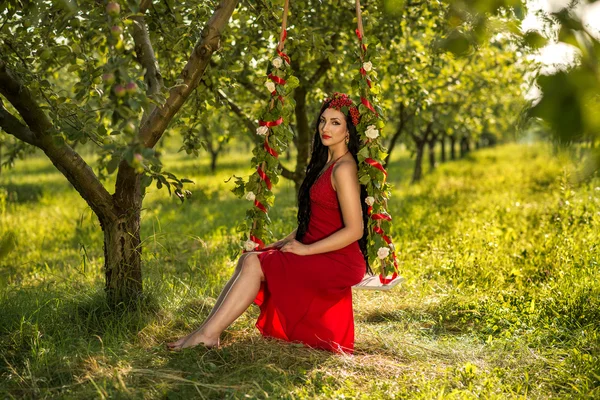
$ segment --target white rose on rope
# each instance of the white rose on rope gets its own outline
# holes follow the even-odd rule
[[[365,133],[366,137],[373,140],[377,138],[379,135],[379,131],[377,130],[375,125],[369,125],[366,130]]]
[[[247,193],[246,198],[246,199],[250,201],[254,201],[256,198],[255,194],[251,191]]]
[[[276,88],[275,83],[269,80],[265,84],[266,87],[271,93],[275,91]]]
[[[263,136],[267,134],[269,128],[266,126],[261,126],[257,128],[256,133],[258,135]]]
[[[280,69],[283,64],[283,60],[279,57],[277,57],[272,60],[272,64],[274,67]]]
[[[365,198],[365,203],[370,206],[372,206],[374,204],[375,200],[376,199],[372,196],[369,196]]]
[[[367,72],[371,71],[373,66],[372,63],[373,62],[368,61],[370,62],[367,62],[363,63],[363,69]]]
[[[258,244],[251,240],[246,240],[248,241],[244,242],[244,249],[247,251],[253,251],[258,245]]]
[[[383,259],[389,256],[390,252],[390,248],[388,247],[380,247],[377,252],[378,257],[381,259]]]

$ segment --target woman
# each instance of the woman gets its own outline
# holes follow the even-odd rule
[[[298,229],[261,252],[246,253],[240,259],[233,276],[224,288],[213,309],[202,326],[190,334],[168,345],[169,349],[176,350],[201,344],[210,347],[218,346],[220,334],[254,302],[260,307],[261,312],[256,325],[264,336],[300,342],[312,347],[338,352],[352,352],[354,344],[354,328],[351,287],[361,281],[368,269],[366,247],[367,235],[366,190],[358,184],[357,153],[359,149],[359,139],[356,129],[359,117],[358,109],[346,94],[335,93],[332,98],[326,100],[321,108],[313,141],[313,148],[305,179],[299,190]]]

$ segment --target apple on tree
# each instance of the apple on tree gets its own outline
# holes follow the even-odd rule
[[[106,11],[109,16],[113,17],[113,18],[118,16],[120,13],[120,6],[118,3],[114,2],[109,2],[106,7]]]
[[[126,95],[126,91],[124,87],[121,85],[116,85],[113,90],[115,95],[120,98],[125,96]]]

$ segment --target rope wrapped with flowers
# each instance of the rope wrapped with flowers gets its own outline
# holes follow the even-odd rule
[[[293,114],[295,107],[295,101],[289,96],[299,84],[299,80],[292,74],[289,57],[284,51],[284,43],[287,37],[286,25],[288,5],[286,0],[282,26],[282,30],[276,56],[271,60],[267,69],[267,79],[264,85],[271,95],[269,102],[259,115],[256,134],[265,139],[253,149],[252,166],[255,170],[246,183],[242,177],[236,177],[235,188],[231,190],[240,198],[244,198],[252,202],[253,206],[247,211],[245,220],[238,226],[238,230],[243,236],[243,247],[244,251],[258,250],[263,248],[266,240],[271,238],[272,234],[268,227],[271,221],[267,213],[274,203],[273,185],[278,183],[281,170],[277,156],[287,150],[288,144],[293,139],[293,132],[290,128],[288,122]]]
[[[386,126],[382,110],[378,104],[377,95],[380,91],[377,81],[377,74],[370,59],[374,54],[374,46],[369,47],[369,43],[364,37],[360,5],[360,0],[356,0],[356,7],[358,27],[355,31],[359,41],[358,64],[358,72],[353,81],[353,86],[360,94],[360,103],[358,107],[361,117],[357,129],[363,144],[358,153],[359,167],[359,182],[366,186],[368,196],[365,200],[368,206],[369,222],[368,256],[371,266],[375,267],[378,262],[380,266],[380,273],[379,277],[382,284],[388,284],[398,277],[398,263],[393,242],[388,233],[390,229],[392,219],[387,210],[387,202],[390,197],[391,186],[387,182],[387,172],[383,166],[383,161],[388,150],[381,143],[381,130]]]

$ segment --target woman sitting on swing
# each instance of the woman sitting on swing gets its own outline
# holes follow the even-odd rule
[[[192,333],[167,345],[173,351],[202,344],[208,347],[218,347],[220,334],[243,313],[252,302],[258,304],[261,312],[256,324],[263,336],[301,342],[308,346],[338,352],[352,352],[354,345],[354,322],[352,306],[352,286],[359,283],[369,269],[367,255],[367,217],[366,190],[358,182],[357,154],[360,142],[356,129],[360,117],[357,107],[346,94],[334,93],[333,97],[325,100],[318,117],[311,158],[298,197],[298,228],[285,238],[267,247],[266,251],[245,253],[240,259],[233,275],[222,291],[213,309],[203,324]]]

